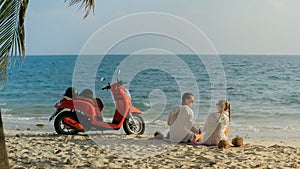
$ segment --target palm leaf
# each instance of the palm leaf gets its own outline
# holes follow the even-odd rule
[[[25,40],[24,21],[28,4],[28,0],[0,0],[0,83],[4,83],[7,79],[7,72],[12,56],[16,61],[16,56],[20,57],[20,63],[25,56]]]
[[[86,12],[83,18],[84,19],[89,15],[92,10],[94,12],[95,5],[95,1],[93,0],[65,0],[65,2],[69,2],[69,6],[73,6],[81,3],[80,8],[80,9],[84,8],[85,12]]]

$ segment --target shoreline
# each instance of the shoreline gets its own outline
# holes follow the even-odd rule
[[[103,167],[110,168],[174,168],[201,168],[205,167],[212,168],[226,168],[230,167],[237,168],[272,168],[277,167],[300,168],[300,152],[299,139],[289,140],[280,139],[252,138],[244,138],[244,146],[240,148],[231,148],[223,150],[214,147],[198,146],[194,146],[183,144],[173,144],[160,140],[155,140],[149,135],[136,136],[132,135],[128,136],[117,132],[90,132],[74,136],[70,136],[58,135],[53,132],[44,132],[29,130],[5,130],[6,138],[6,142],[11,168],[99,168]]]

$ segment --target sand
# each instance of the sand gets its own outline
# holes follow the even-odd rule
[[[8,154],[10,161],[11,168],[15,169],[28,168],[34,169],[39,168],[100,168],[202,168],[300,168],[300,148],[299,143],[295,144],[297,140],[289,144],[288,140],[285,142],[281,140],[251,139],[244,138],[245,146],[240,148],[231,148],[223,150],[215,147],[195,146],[180,144],[173,144],[159,140],[154,140],[150,135],[136,136],[127,136],[122,134],[107,132],[98,132],[74,136],[66,136],[58,135],[52,132],[22,131],[6,130],[6,135]]]

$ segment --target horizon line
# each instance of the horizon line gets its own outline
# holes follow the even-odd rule
[[[178,53],[173,55],[221,55],[226,56],[230,55],[235,56],[257,56],[261,55],[268,56],[285,56],[283,55],[290,56],[300,56],[300,52],[299,54],[293,53],[287,53],[285,54],[277,53],[271,54],[273,53],[268,53],[262,54],[264,53],[260,53],[254,54],[256,53],[250,54],[241,54],[243,53],[238,54],[234,53],[232,54],[228,53],[212,54],[204,54],[206,53],[201,54],[185,53]],[[26,54],[25,57],[28,56],[79,56],[79,54]],[[86,56],[91,55],[109,55],[107,56],[116,55],[130,55],[132,54],[120,53],[113,53],[109,54],[86,54]],[[168,54],[160,54],[151,53],[147,54],[137,54],[140,55],[170,55]]]

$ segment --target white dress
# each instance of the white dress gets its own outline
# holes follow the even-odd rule
[[[183,105],[182,107],[181,105],[180,111],[178,114],[176,119],[170,127],[170,141],[173,142],[185,142],[189,140],[192,140],[195,133],[199,133],[199,129],[197,129],[194,125],[194,123],[195,119],[193,110],[189,107],[185,105]]]
[[[204,126],[202,131],[202,135],[203,139],[202,138],[201,144],[206,145],[213,146],[218,144],[220,140],[228,140],[228,138],[225,134],[225,131],[228,126],[229,122],[229,113],[227,112],[221,114],[218,112],[214,112],[216,113],[210,113],[207,118]]]

